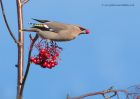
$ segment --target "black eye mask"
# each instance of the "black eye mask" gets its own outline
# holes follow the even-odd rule
[[[81,27],[79,27],[81,31],[87,30],[85,28]]]

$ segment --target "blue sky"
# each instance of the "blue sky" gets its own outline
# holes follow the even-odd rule
[[[79,24],[90,29],[91,33],[90,35],[83,35],[72,41],[68,42],[58,43],[64,49],[60,56],[62,60],[57,67],[51,70],[47,69],[43,69],[36,65],[32,65],[30,71],[26,84],[24,92],[24,99],[64,99],[68,93],[72,96],[76,96],[80,95],[84,93],[103,90],[113,85],[118,89],[125,89],[130,86],[137,84],[140,84],[139,74],[140,66],[140,26],[139,14],[140,4],[139,0],[68,0],[30,0],[30,2],[25,5],[23,10],[24,18],[24,27],[27,28],[29,27],[28,22],[35,22],[30,19],[32,18],[45,19],[58,21],[62,22],[67,23]],[[14,67],[17,62],[17,48],[7,31],[1,15],[0,16],[0,55],[1,55],[0,60],[0,99],[15,99],[16,93],[17,69]],[[8,2],[4,2],[5,9],[9,23],[9,24],[17,38],[17,26],[16,5],[15,1],[9,0]],[[29,34],[25,32],[25,57],[27,57],[27,52],[29,47]],[[120,4],[124,3],[131,4],[135,4],[135,6],[102,6],[102,4],[112,4]],[[93,99],[93,97],[90,97],[86,99]],[[26,65],[27,58],[25,60],[25,67]],[[97,98],[101,99],[100,97]]]

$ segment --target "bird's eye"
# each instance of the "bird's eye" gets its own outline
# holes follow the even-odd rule
[[[81,31],[87,30],[85,28],[81,27],[79,27]]]

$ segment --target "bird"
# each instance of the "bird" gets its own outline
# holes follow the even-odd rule
[[[65,41],[69,41],[74,39],[78,36],[82,34],[88,34],[91,32],[87,29],[82,27],[83,26],[72,24],[67,24],[55,21],[46,20],[32,19],[38,22],[40,23],[29,23],[33,26],[29,29],[23,29],[23,31],[34,32],[35,32],[42,38],[47,40],[48,41],[60,41],[58,42]]]

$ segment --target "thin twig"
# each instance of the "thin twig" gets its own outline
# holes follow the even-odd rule
[[[108,98],[111,98],[115,96],[119,94],[117,92],[113,92],[115,93]]]
[[[6,16],[3,5],[2,0],[0,0],[2,12],[3,17],[7,28],[9,33],[13,39],[16,44],[18,44],[18,40],[17,42],[16,38],[12,32],[9,26]]]
[[[120,94],[116,93],[117,97],[117,99],[120,99],[119,95]]]
[[[111,99],[109,97],[104,94],[101,95],[105,98],[103,99],[109,99],[107,98]]]
[[[89,93],[76,97],[67,97],[67,99],[82,99],[86,97],[98,95],[105,95],[105,94],[113,92],[114,93],[122,92],[126,94],[128,93],[127,90],[107,90],[98,92]]]
[[[29,0],[23,0],[22,3],[22,5],[26,4]]]
[[[34,39],[32,40],[30,45],[29,53],[28,53],[28,63],[27,63],[27,67],[25,72],[25,74],[23,79],[23,82],[22,82],[21,92],[20,92],[20,95],[22,95],[24,87],[30,68],[31,63],[30,63],[30,57],[31,57],[32,50],[35,42],[36,42],[37,39],[38,39],[38,35],[36,34],[36,36],[34,37]],[[32,36],[30,35],[30,36]],[[31,37],[30,38],[31,38]]]

